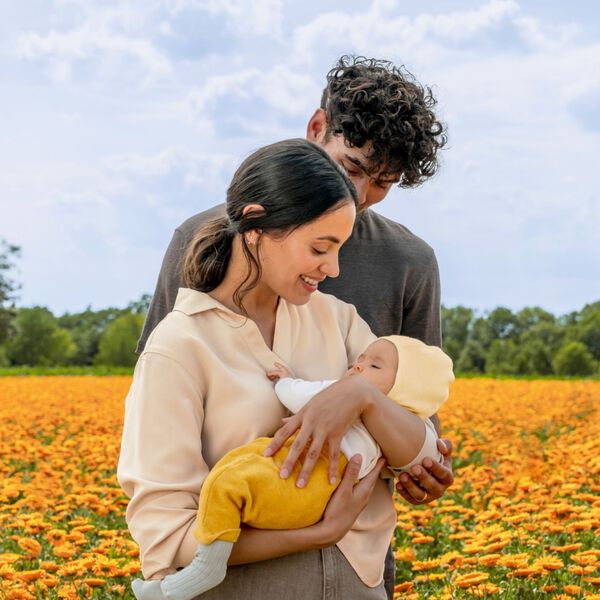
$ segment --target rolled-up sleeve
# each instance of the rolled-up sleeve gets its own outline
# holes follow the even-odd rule
[[[203,393],[201,382],[174,359],[158,353],[146,352],[139,359],[125,406],[124,428],[117,474],[119,482],[130,500],[126,513],[126,519],[132,536],[139,546],[142,571],[145,578],[161,577],[190,561],[197,546],[193,533],[200,489],[209,470],[202,455]]]

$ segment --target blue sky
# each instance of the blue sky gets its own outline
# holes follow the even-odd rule
[[[363,54],[405,64],[422,82],[432,85],[450,132],[439,175],[416,190],[393,190],[376,210],[402,223],[435,247],[440,267],[445,305],[461,304],[481,309],[538,305],[560,314],[600,299],[600,193],[598,189],[600,133],[600,8],[592,0],[566,3],[516,0],[411,2],[396,0],[297,2],[278,0],[156,0],[134,1],[33,0],[4,7],[0,31],[0,237],[23,247],[17,277],[22,283],[20,305],[44,304],[57,313],[125,304],[153,290],[161,259],[174,228],[188,216],[222,201],[228,181],[240,160],[255,148],[281,138],[304,136],[307,120],[318,105],[325,74],[341,53]]]

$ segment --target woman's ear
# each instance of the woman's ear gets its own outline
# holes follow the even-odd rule
[[[244,236],[245,240],[248,245],[256,245],[256,244],[258,240],[260,230],[254,229],[248,231],[244,233]]]

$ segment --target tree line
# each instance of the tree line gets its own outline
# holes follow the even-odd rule
[[[445,351],[452,357],[457,373],[504,375],[564,375],[579,376],[600,375],[600,300],[581,309],[558,317],[539,307],[529,307],[516,312],[502,306],[481,314],[474,309],[461,306],[450,308],[442,307],[442,326]],[[46,307],[16,307],[19,285],[11,276],[20,248],[0,240],[0,366],[85,366],[90,365],[133,366],[137,359],[135,350],[151,297],[147,294],[124,308],[88,309],[82,312],[56,316]]]

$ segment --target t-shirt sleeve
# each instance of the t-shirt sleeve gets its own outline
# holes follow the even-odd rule
[[[202,454],[202,429],[204,418],[202,392],[199,388],[199,377],[193,377],[175,360],[154,352],[147,352],[141,356],[136,367],[131,388],[126,400],[124,426],[117,474],[120,485],[130,499],[126,512],[126,520],[133,538],[139,545],[143,577],[162,576],[187,563],[192,559],[197,545],[193,532],[200,489],[209,470]]]
[[[154,293],[136,349],[138,353],[142,352],[149,336],[152,331],[165,316],[173,309],[179,287],[185,287],[183,276],[183,260],[185,249],[190,241],[178,227],[175,231],[164,257]]]
[[[314,381],[308,381],[300,379],[282,378],[275,384],[275,391],[281,403],[294,414],[300,411],[309,400],[318,393],[331,385],[336,380]]]
[[[410,287],[412,293],[405,303],[400,335],[416,338],[429,345],[441,347],[442,343],[440,298],[441,294],[440,278],[438,266],[434,251],[430,249],[426,262],[415,276],[419,276]]]

